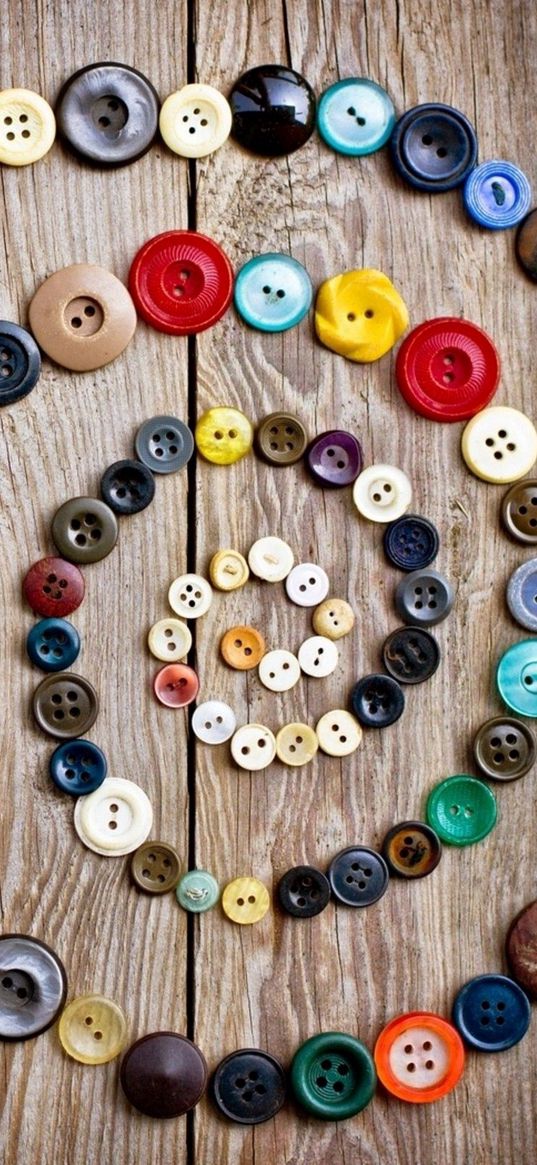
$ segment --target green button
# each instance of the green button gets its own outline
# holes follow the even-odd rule
[[[220,895],[220,890],[215,878],[209,872],[202,870],[195,870],[186,873],[182,878],[176,889],[176,896],[179,903],[185,910],[195,913],[199,913],[209,910],[218,902]]]
[[[352,1117],[366,1107],[374,1095],[377,1080],[373,1059],[369,1051],[361,1041],[348,1034],[337,1032],[328,1032],[309,1038],[297,1051],[291,1064],[291,1085],[296,1098],[306,1111],[321,1119],[338,1120]]]
[[[483,782],[465,774],[450,776],[435,786],[429,795],[426,809],[427,821],[435,829],[442,841],[448,844],[463,846],[475,843],[486,837],[496,824],[497,816],[496,799],[491,789]]]

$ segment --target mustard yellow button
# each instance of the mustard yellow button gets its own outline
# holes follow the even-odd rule
[[[222,905],[224,912],[230,920],[243,925],[253,924],[261,920],[268,911],[270,903],[268,890],[257,878],[244,876],[235,879],[225,886],[222,896]]]
[[[225,406],[211,408],[201,416],[197,423],[195,431],[195,439],[198,450],[204,458],[210,462],[223,465],[232,464],[246,455],[253,446],[253,428],[247,417],[237,409]]]
[[[41,96],[29,90],[20,88],[0,90],[0,163],[15,166],[24,166],[35,162],[45,155],[51,147],[55,139],[56,125],[52,109]]]
[[[276,737],[276,752],[278,757],[283,763],[293,767],[299,767],[308,763],[312,760],[318,749],[318,741],[315,731],[307,725],[299,722],[293,722],[281,728]]]
[[[356,362],[371,362],[378,359],[390,350],[408,326],[408,313],[405,303],[387,276],[375,269],[361,269],[343,273],[324,282],[319,289],[316,302],[315,319],[316,332],[322,343],[332,350]]]
[[[232,121],[231,109],[227,100],[217,89],[205,84],[188,84],[168,97],[163,104],[160,114],[159,126],[162,137],[169,148],[178,155],[191,158],[205,157],[219,148],[226,140],[230,133]]]
[[[349,634],[354,625],[355,619],[354,613],[349,603],[345,600],[338,598],[327,598],[314,611],[312,620],[314,629],[318,635],[325,636],[332,640],[337,640]]]
[[[249,578],[249,569],[246,561],[240,553],[231,549],[217,551],[213,556],[209,566],[209,574],[210,580],[214,587],[225,592],[234,590],[243,586]]]
[[[95,1065],[107,1063],[116,1057],[124,1047],[127,1041],[128,1033],[127,1019],[121,1007],[114,1001],[98,994],[91,994],[76,998],[70,1002],[61,1015],[59,1023],[59,1038],[65,1052],[74,1059],[84,1064]]]

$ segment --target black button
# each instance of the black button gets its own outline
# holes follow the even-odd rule
[[[60,92],[55,111],[58,129],[66,142],[82,160],[101,166],[121,166],[135,161],[150,148],[157,132],[159,111],[159,98],[151,83],[144,75],[129,66],[112,62],[104,62],[89,65],[79,70],[68,79]]]
[[[309,84],[301,75],[290,69],[279,65],[265,65],[248,70],[235,83],[229,97],[233,117],[232,136],[243,146],[257,154],[265,156],[276,156],[289,154],[304,145],[312,134],[315,124],[315,95]]]
[[[251,1125],[263,1122],[272,1117],[281,1109],[286,1097],[286,1083],[284,1071],[281,1064],[274,1057],[263,1051],[255,1049],[241,1049],[225,1057],[216,1068],[212,1082],[212,1096],[219,1110],[228,1118],[238,1123]]]
[[[40,375],[41,361],[39,350],[35,341],[30,333],[18,325],[8,321],[0,320],[0,406],[12,404],[27,395],[34,387]]]
[[[437,555],[439,546],[439,537],[435,526],[427,519],[418,515],[406,514],[390,524],[386,529],[384,537],[384,550],[390,562],[399,569],[407,571],[422,569],[430,564]]]
[[[278,895],[281,906],[290,914],[296,917],[306,918],[315,916],[324,910],[330,898],[330,887],[328,879],[322,872],[311,866],[298,866],[287,871],[280,880],[278,886]]]
[[[418,189],[432,193],[450,190],[462,184],[477,160],[477,137],[473,126],[461,112],[447,105],[432,103],[417,106],[407,111],[396,124],[390,142],[391,154],[397,171],[409,184]]]
[[[428,631],[422,628],[410,626],[398,628],[387,637],[382,648],[383,662],[388,673],[401,683],[417,684],[428,679],[437,671],[440,660],[440,651],[438,643]]]
[[[388,888],[389,876],[387,865],[382,856],[375,851],[366,847],[348,847],[336,855],[331,864],[328,872],[331,888],[336,898],[344,904],[355,907],[364,907],[372,904],[381,898]]]
[[[103,499],[116,514],[123,515],[131,515],[141,511],[147,507],[153,499],[155,491],[155,484],[153,475],[150,469],[142,462],[131,459],[126,459],[115,463],[106,470],[101,480],[101,494]]]
[[[401,715],[404,709],[404,694],[398,683],[393,677],[380,674],[370,674],[357,681],[352,690],[350,701],[352,711],[361,723],[366,726],[380,728],[393,724]]]

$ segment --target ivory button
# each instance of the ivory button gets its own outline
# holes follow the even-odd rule
[[[400,517],[408,508],[412,499],[412,488],[409,480],[401,469],[384,464],[377,464],[368,467],[358,476],[353,489],[353,500],[360,514],[369,520],[383,523],[390,522]]]
[[[107,777],[93,793],[78,799],[75,806],[74,827],[80,839],[86,847],[103,856],[121,856],[137,849],[147,838],[151,830],[153,815],[151,804],[145,792],[131,780]]]
[[[466,426],[462,434],[461,449],[463,458],[471,472],[477,477],[494,484],[500,484],[516,481],[530,471],[537,457],[537,432],[531,420],[517,409],[504,406],[495,406],[483,410],[475,415]]]
[[[192,635],[187,625],[178,619],[170,618],[161,619],[151,627],[148,636],[148,647],[155,658],[165,662],[176,662],[185,658],[190,650],[192,643]]]
[[[209,700],[197,706],[192,717],[192,729],[197,737],[205,743],[212,745],[219,744],[229,739],[236,730],[236,719],[235,714],[230,706],[220,700]]]
[[[293,767],[299,767],[308,763],[312,760],[318,749],[318,743],[316,735],[313,729],[307,725],[299,722],[295,722],[283,726],[279,731],[276,737],[276,752],[278,757],[283,763]]]
[[[172,583],[168,592],[168,600],[175,613],[187,619],[199,618],[207,612],[212,602],[213,593],[209,584],[205,579],[198,575],[191,573],[180,576]]]
[[[209,575],[212,585],[217,589],[227,592],[240,588],[245,584],[249,577],[249,569],[245,559],[239,552],[231,549],[217,551],[213,556],[209,566]]]
[[[250,569],[255,576],[271,583],[281,581],[286,578],[293,566],[294,558],[292,550],[281,538],[269,536],[256,541],[249,550],[248,560]]]
[[[50,149],[55,139],[56,125],[52,110],[44,98],[30,90],[19,88],[0,90],[0,163],[12,166],[23,166],[33,163],[43,157]]]
[[[318,635],[324,636],[332,640],[337,640],[349,634],[354,625],[355,617],[351,606],[347,601],[337,598],[328,598],[314,610],[312,621],[314,629]]]
[[[209,84],[189,84],[172,94],[165,100],[160,113],[159,126],[162,137],[169,149],[181,156],[189,158],[199,158],[208,156],[221,147],[228,137],[231,129],[232,117],[229,104],[223,95]]]
[[[248,925],[260,921],[268,911],[270,904],[270,900],[268,891],[264,884],[255,877],[243,876],[235,879],[225,886],[222,896],[222,908],[229,919],[242,925]]]
[[[349,755],[355,751],[361,743],[363,734],[360,724],[350,713],[341,709],[335,709],[324,714],[317,723],[316,732],[320,748],[328,755],[336,757],[341,757]]]
[[[327,595],[329,588],[329,581],[325,571],[317,565],[312,563],[300,563],[291,570],[286,579],[286,588],[287,594],[291,601],[300,606],[306,607],[318,605]]]
[[[136,327],[136,314],[132,300],[125,286],[111,273],[98,266],[82,264],[76,264],[52,274],[38,289],[29,306],[30,327],[39,345],[54,362],[68,369],[81,372],[97,369],[116,359],[124,350],[132,338]]]
[[[298,653],[298,660],[303,673],[316,678],[323,678],[331,674],[337,666],[339,655],[337,647],[333,641],[323,636],[312,636],[303,642]]]
[[[276,752],[276,742],[273,733],[265,726],[255,723],[249,723],[237,729],[231,740],[231,755],[238,766],[249,771],[259,771],[267,767],[274,759]]]
[[[265,687],[274,692],[281,692],[289,690],[296,685],[301,675],[300,665],[297,657],[287,650],[274,650],[265,654],[259,664],[258,671],[259,678]]]

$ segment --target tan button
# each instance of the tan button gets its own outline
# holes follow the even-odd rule
[[[362,728],[356,719],[345,710],[335,709],[324,714],[317,723],[316,730],[319,745],[323,752],[330,756],[341,757],[349,755],[357,749],[362,740]]]
[[[160,620],[152,626],[148,634],[148,648],[157,659],[167,662],[175,662],[183,659],[187,656],[192,644],[192,635],[187,625],[179,619],[171,618],[165,618]]]
[[[274,759],[276,752],[276,742],[273,733],[265,726],[255,723],[249,723],[239,728],[234,734],[230,743],[231,754],[235,762],[242,768],[249,771],[260,771],[269,765]]]
[[[175,888],[180,880],[180,867],[179,858],[176,851],[170,844],[150,840],[143,843],[133,854],[130,867],[132,879],[141,890],[151,894],[163,894]]]
[[[109,1062],[121,1052],[127,1042],[128,1032],[127,1019],[122,1009],[116,1002],[98,994],[91,994],[76,998],[69,1003],[60,1017],[58,1033],[63,1049],[71,1058],[88,1065],[97,1065]]]
[[[286,725],[280,729],[276,737],[276,750],[278,758],[284,763],[290,766],[297,767],[304,765],[313,759],[318,749],[318,743],[316,734],[312,728],[305,724],[297,722]]]
[[[44,98],[30,90],[18,88],[0,91],[0,163],[12,166],[24,166],[35,162],[45,155],[50,149],[55,139],[56,125],[53,111]]]
[[[265,641],[261,633],[252,627],[239,625],[228,630],[221,639],[220,650],[224,661],[231,667],[238,670],[247,670],[257,667],[265,652]]]
[[[113,274],[98,266],[75,264],[53,274],[39,287],[29,306],[30,327],[38,343],[50,358],[63,367],[77,371],[90,371],[106,365],[121,354],[133,336],[136,325],[136,314],[133,302],[126,288]]]
[[[98,698],[95,690],[89,681],[73,673],[64,672],[48,675],[35,689],[32,705],[33,714],[40,728],[51,735],[60,739],[68,739],[83,736],[95,721],[98,713]]]
[[[252,924],[261,920],[269,910],[270,900],[268,890],[259,880],[253,877],[238,877],[225,886],[222,896],[222,905],[224,912],[230,920],[243,925]]]
[[[111,509],[102,501],[88,497],[77,497],[69,500],[59,507],[54,516],[51,527],[51,534],[57,548],[67,560],[82,564],[94,563],[106,557],[115,546],[118,534],[117,518]]]
[[[313,627],[317,634],[324,636],[332,640],[337,640],[350,633],[354,625],[355,619],[354,613],[349,603],[343,599],[335,598],[328,598],[317,607],[313,614]]]
[[[219,550],[212,558],[209,567],[209,574],[210,580],[214,587],[222,591],[231,591],[242,587],[249,578],[249,569],[245,559],[239,552],[231,549]]]

